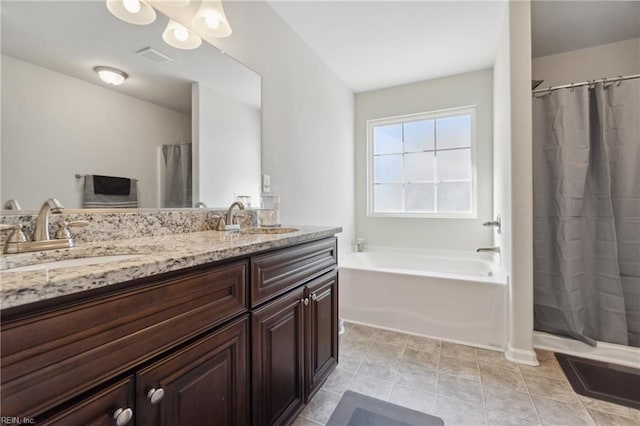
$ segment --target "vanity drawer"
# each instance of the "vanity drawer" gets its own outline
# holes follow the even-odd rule
[[[2,416],[34,416],[131,368],[247,310],[246,279],[248,264],[244,262],[188,273],[182,276],[141,284],[114,294],[95,298],[63,308],[8,322],[3,322],[0,335],[1,343]]]
[[[253,257],[251,261],[251,307],[258,305],[306,282],[334,268],[337,263],[337,247],[335,238],[330,238],[284,249]]]

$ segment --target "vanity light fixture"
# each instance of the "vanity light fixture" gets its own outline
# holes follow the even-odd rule
[[[226,17],[221,0],[203,0],[192,22],[194,30],[201,34],[221,38],[228,37],[233,32]]]
[[[109,85],[117,86],[122,84],[128,77],[126,73],[118,69],[110,67],[104,66],[96,66],[94,69],[98,75],[101,80],[105,83]]]
[[[163,40],[168,44],[173,47],[181,49],[194,49],[200,46],[202,42],[201,38],[187,28],[175,21],[170,19],[168,24],[162,35]]]
[[[143,0],[106,0],[107,9],[116,17],[121,20],[128,23],[138,25],[145,25],[150,24],[156,20],[156,13],[154,9]]]

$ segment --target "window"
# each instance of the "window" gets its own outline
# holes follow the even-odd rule
[[[368,121],[368,203],[370,216],[429,217],[475,217],[475,167],[474,163],[475,117],[475,106]]]

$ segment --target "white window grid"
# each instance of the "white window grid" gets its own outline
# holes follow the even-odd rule
[[[476,105],[462,107],[377,119],[367,120],[367,163],[368,209],[367,214],[371,217],[406,217],[429,218],[477,218],[477,180],[475,143],[476,135]],[[426,150],[406,151],[404,147],[404,127],[403,125],[402,151],[393,153],[373,154],[373,128],[380,126],[409,123],[428,120],[434,120],[434,149]],[[471,123],[471,138],[469,147],[437,148],[438,141],[435,134],[436,130],[435,120],[448,117],[470,115]],[[443,180],[438,178],[438,171],[437,152],[464,150],[470,149],[472,170],[470,179]],[[471,211],[465,212],[438,212],[438,183],[467,183],[471,181]],[[434,175],[433,180],[421,180],[405,181],[405,166],[404,157],[408,154],[425,153],[434,152]],[[434,211],[406,211],[405,200],[406,202],[405,192],[407,184],[434,184]],[[378,184],[402,185],[402,211],[394,212],[376,212],[374,205],[374,187]],[[374,183],[373,178],[373,163],[375,157],[391,156],[389,155],[402,155],[401,168],[401,182],[394,182]]]

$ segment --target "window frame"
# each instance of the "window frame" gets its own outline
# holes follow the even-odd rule
[[[477,131],[476,127],[477,105],[470,105],[461,107],[410,114],[367,120],[366,138],[367,172],[367,217],[414,218],[477,219],[478,215],[477,200],[477,162],[476,147]],[[471,115],[471,139],[470,143],[471,157],[471,212],[384,212],[374,212],[374,191],[373,172],[374,166],[373,143],[373,128],[379,126],[429,120],[462,115]],[[437,139],[435,139],[434,152],[437,158]],[[437,185],[441,181],[433,182]],[[408,182],[402,182],[404,186]],[[437,159],[435,165],[437,169]],[[437,194],[433,196],[437,199]]]

